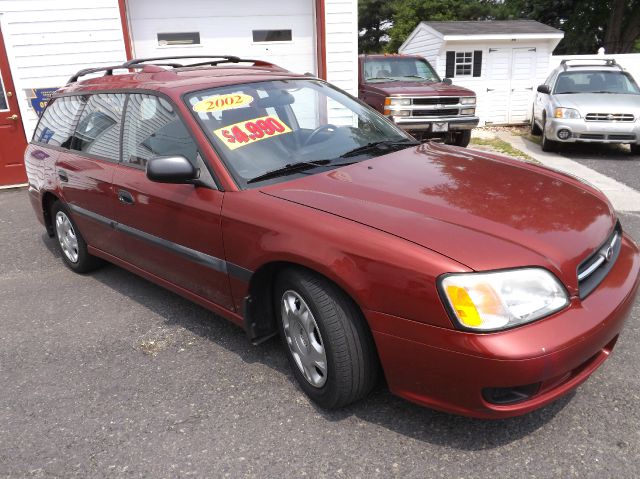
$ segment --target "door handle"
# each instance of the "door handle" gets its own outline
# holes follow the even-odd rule
[[[128,205],[133,205],[135,202],[133,196],[127,191],[123,190],[119,190],[118,193],[118,200],[122,203]]]
[[[14,114],[10,116],[5,119],[10,120],[16,121],[20,117],[16,114]]]
[[[61,181],[66,182],[70,181],[69,180],[67,173],[63,170],[58,170],[58,177],[59,177]]]

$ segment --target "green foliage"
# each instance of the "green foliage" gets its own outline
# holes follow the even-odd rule
[[[625,53],[640,50],[640,0],[363,0],[359,0],[361,39],[360,50],[366,52],[377,52],[381,51],[396,52],[420,21],[510,19],[532,19],[564,31],[565,37],[556,50],[556,54],[593,54],[603,45],[608,53]],[[387,45],[384,40],[387,33],[390,39]]]

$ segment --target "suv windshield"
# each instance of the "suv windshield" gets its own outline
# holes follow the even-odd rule
[[[420,81],[439,82],[441,81],[439,77],[428,62],[422,59],[409,57],[385,57],[379,58],[364,59],[364,76],[365,82],[370,83],[389,81]]]
[[[417,142],[382,116],[345,94],[318,80],[290,79],[242,84],[196,92],[185,97],[187,103],[240,187],[245,187],[264,181],[281,181],[284,176],[314,173],[321,170],[359,161],[410,146]]]
[[[620,71],[580,71],[564,72],[559,75],[555,87],[554,94],[595,93],[626,94],[640,94],[640,90],[634,80],[628,73]]]

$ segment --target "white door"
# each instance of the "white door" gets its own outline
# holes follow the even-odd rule
[[[298,73],[316,72],[314,0],[280,0],[276,2],[265,2],[261,0],[245,0],[238,2],[227,0],[129,0],[127,6],[135,57],[146,57],[180,55],[203,55],[207,54],[232,55],[268,61]]]
[[[487,66],[488,70],[487,74],[488,78],[486,90],[486,123],[504,124],[509,122],[509,101],[511,85],[510,82],[511,60],[511,48],[489,48],[488,53]]]
[[[532,107],[533,95],[533,88],[536,76],[536,48],[528,48],[512,48],[511,76],[511,85],[509,115],[509,123],[524,123],[530,116]]]
[[[505,48],[490,48],[488,52],[488,69],[486,123],[500,124],[517,123],[524,123],[529,118],[533,97],[533,89],[536,78],[536,63],[537,59],[536,48],[530,47],[515,48],[507,47]]]

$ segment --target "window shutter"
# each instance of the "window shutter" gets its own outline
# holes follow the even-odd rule
[[[455,75],[455,52],[453,51],[447,51],[446,54],[446,68],[445,77],[449,78],[453,78]]]
[[[482,56],[483,52],[480,50],[476,51],[474,51],[473,60],[473,77],[480,77],[481,75],[482,63]]]

